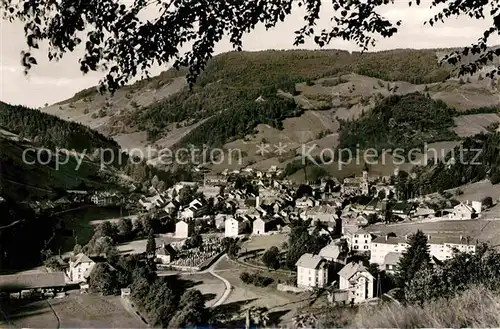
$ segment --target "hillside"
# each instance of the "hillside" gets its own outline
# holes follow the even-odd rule
[[[175,148],[191,144],[198,145],[222,146],[226,149],[237,148],[242,150],[244,157],[241,164],[224,162],[213,166],[214,170],[252,165],[256,167],[285,166],[299,150],[302,144],[334,147],[338,145],[341,122],[357,118],[370,112],[380,100],[392,95],[404,95],[417,92],[428,94],[433,100],[441,100],[449,107],[460,111],[500,105],[500,98],[495,82],[481,75],[460,79],[454,78],[454,68],[437,63],[442,50],[413,50],[405,49],[371,53],[352,53],[336,50],[309,51],[304,50],[245,52],[230,52],[213,57],[191,92],[187,87],[182,72],[171,70],[149,80],[144,80],[120,90],[114,95],[99,95],[93,88],[80,92],[70,99],[42,109],[61,118],[79,122],[112,137],[124,148],[144,148],[148,145],[161,148]],[[256,155],[257,145],[264,141],[272,145],[285,143],[289,152],[286,156]],[[456,133],[466,138],[468,129],[462,126]],[[484,125],[495,118],[488,118],[477,124]],[[457,119],[459,126],[465,119]]]

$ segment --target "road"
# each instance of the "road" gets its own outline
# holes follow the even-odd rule
[[[221,305],[226,301],[230,294],[232,289],[230,282],[218,274],[217,274],[215,269],[221,260],[228,257],[227,254],[224,254],[215,262],[208,268],[202,271],[192,272],[176,272],[172,271],[161,273],[156,273],[160,276],[181,275],[185,276],[203,274],[210,274],[223,282],[225,286],[225,290],[222,296],[216,301],[212,307],[215,307]]]

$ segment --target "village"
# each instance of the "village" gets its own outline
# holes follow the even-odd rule
[[[152,258],[159,276],[180,275],[184,277],[200,277],[200,291],[216,296],[206,306],[214,307],[248,300],[249,306],[284,311],[288,314],[276,320],[275,324],[295,323],[305,306],[369,304],[391,297],[390,286],[385,286],[379,275],[393,274],[403,253],[408,246],[408,237],[419,229],[427,235],[431,260],[438,263],[452,258],[455,251],[474,253],[481,240],[473,231],[451,229],[465,223],[471,227],[494,221],[494,215],[489,210],[496,201],[489,198],[459,202],[449,195],[438,194],[410,199],[402,199],[396,184],[401,173],[397,170],[389,177],[373,177],[366,169],[361,176],[338,181],[331,177],[299,186],[283,178],[283,171],[273,166],[266,172],[251,169],[215,174],[204,174],[201,182],[179,182],[164,191],[151,187],[147,193],[131,199],[122,194],[106,192],[69,191],[73,196],[44,207],[56,207],[58,203],[80,202],[86,198],[95,206],[106,207],[115,204],[131,204],[126,219],[131,227],[136,227],[143,217],[153,218],[160,223],[170,223],[168,232],[149,232],[131,239],[123,239],[116,246],[120,254]],[[6,275],[0,275],[0,290],[5,298],[15,299],[36,298],[67,298],[65,291],[71,290],[83,294],[91,293],[89,280],[98,263],[109,265],[106,252],[95,253],[95,249],[76,248],[71,252],[53,257],[56,261],[45,261],[47,272]],[[299,225],[307,238],[315,236],[314,252],[304,252],[292,236]],[[122,287],[120,293],[125,304],[142,322],[146,321],[130,300],[131,287]],[[125,217],[100,221],[98,225],[117,225]],[[39,203],[32,206],[39,208],[43,206]]]

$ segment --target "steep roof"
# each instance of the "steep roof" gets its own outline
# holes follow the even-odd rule
[[[338,259],[340,254],[341,254],[341,249],[339,245],[335,244],[329,244],[320,250],[319,255],[325,257],[336,259]]]
[[[316,269],[322,263],[320,262],[327,261],[318,255],[314,255],[309,253],[306,253],[301,256],[295,265],[299,267],[303,267],[311,269]]]
[[[82,253],[78,254],[76,257],[75,263],[74,261],[73,266],[76,266],[82,263],[90,263],[95,262],[86,255]]]
[[[353,262],[346,264],[338,273],[339,276],[347,280],[349,280],[355,275],[358,273],[362,272],[366,272],[367,273],[371,276],[366,268],[361,264]]]

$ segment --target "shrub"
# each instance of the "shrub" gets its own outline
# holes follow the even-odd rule
[[[272,278],[259,275],[258,273],[249,274],[248,272],[245,272],[241,273],[240,278],[244,283],[248,284],[252,284],[258,287],[265,287],[269,285],[275,281]]]

